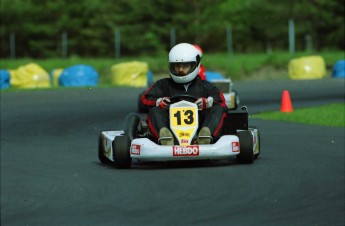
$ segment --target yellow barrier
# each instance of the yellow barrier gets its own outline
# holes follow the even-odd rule
[[[132,62],[126,62],[117,64],[112,66],[111,69],[112,80],[112,84],[119,85],[131,86],[136,87],[146,87],[147,85],[147,80],[148,64],[145,62],[134,61]]]
[[[51,75],[52,83],[53,87],[58,87],[59,85],[59,78],[64,69],[62,68],[56,68],[58,69],[54,69],[51,73]]]
[[[20,88],[49,88],[50,86],[50,79],[48,74],[43,68],[36,64],[32,63],[22,66],[15,70],[10,70],[11,80],[10,78],[11,87]]]
[[[323,58],[319,56],[312,56],[308,57],[304,57],[293,59],[289,62],[288,68],[289,72],[289,77],[292,79],[320,79],[326,76],[326,70],[325,63]]]

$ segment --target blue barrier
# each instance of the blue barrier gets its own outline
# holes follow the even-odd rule
[[[0,73],[0,89],[3,89],[10,88],[10,72],[7,70],[2,70],[1,68]]]
[[[339,60],[334,64],[333,68],[332,77],[341,78],[345,78],[345,60]]]
[[[63,71],[59,77],[59,86],[71,87],[92,86],[97,86],[99,81],[99,75],[95,68],[91,66],[80,64],[82,65],[77,65],[69,67],[63,70]]]
[[[210,71],[206,71],[206,80],[210,81],[214,80],[218,80],[225,79],[224,76],[217,72]]]

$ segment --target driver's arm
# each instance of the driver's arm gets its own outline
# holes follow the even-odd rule
[[[144,106],[151,107],[157,106],[157,100],[164,97],[163,92],[164,88],[163,90],[162,82],[159,80],[148,88],[141,98],[141,101]]]
[[[206,88],[208,95],[208,96],[213,98],[213,105],[220,105],[224,108],[227,109],[226,102],[223,93],[216,87],[212,84],[208,82],[206,84]]]

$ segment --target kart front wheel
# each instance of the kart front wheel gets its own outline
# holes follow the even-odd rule
[[[253,137],[251,132],[249,131],[239,131],[237,135],[239,139],[240,147],[240,154],[236,156],[237,158],[238,163],[245,164],[249,164],[253,163],[254,159],[253,144]]]
[[[126,136],[116,136],[112,143],[113,154],[114,164],[115,167],[121,169],[126,168],[130,168],[131,166],[131,160],[132,162],[130,155],[130,147],[131,141],[129,137],[129,136],[124,135]]]

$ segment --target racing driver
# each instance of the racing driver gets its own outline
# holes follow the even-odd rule
[[[206,69],[201,63],[200,66],[198,74],[202,80],[206,80]],[[200,56],[200,60],[202,59],[203,51],[201,47],[199,45],[193,44],[193,45],[199,52]]]
[[[218,138],[221,131],[227,108],[224,97],[221,91],[209,82],[201,79],[198,75],[201,63],[201,58],[200,53],[192,44],[184,43],[180,43],[173,47],[169,53],[169,62],[170,78],[164,78],[159,80],[150,87],[144,94],[141,99],[143,105],[150,108],[147,118],[147,122],[150,130],[153,135],[157,139],[164,137],[161,141],[161,145],[174,145],[174,141],[172,133],[169,129],[169,124],[168,111],[167,107],[170,103],[170,97],[178,95],[189,95],[197,97],[196,103],[199,110],[199,123],[200,123],[197,140],[198,144],[210,144],[212,140]]]

